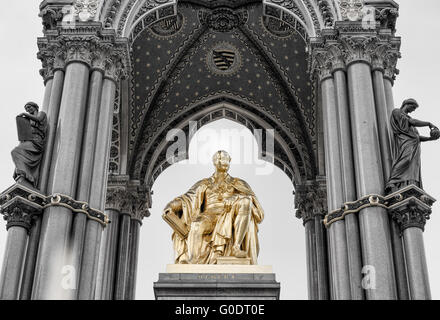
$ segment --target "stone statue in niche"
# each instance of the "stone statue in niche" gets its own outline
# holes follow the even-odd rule
[[[218,151],[212,158],[217,171],[210,177],[197,182],[188,192],[169,203],[165,209],[163,217],[175,231],[172,236],[174,247],[176,264],[256,264],[259,251],[258,232],[258,224],[262,222],[264,215],[262,207],[248,184],[243,180],[231,177],[228,173],[231,159],[228,153],[224,151]],[[224,259],[228,263],[220,263],[219,260]]]
[[[421,169],[421,150],[420,146],[421,142],[438,140],[440,137],[440,132],[438,128],[429,122],[417,120],[410,117],[409,114],[415,111],[419,106],[416,100],[412,99],[406,99],[403,103],[401,108],[393,110],[390,121],[390,127],[393,137],[393,162],[390,176],[386,186],[386,193],[392,193],[404,187],[412,184],[418,187],[422,188]],[[420,136],[417,127],[429,127],[431,130],[430,137]]]
[[[40,165],[44,150],[46,138],[47,124],[47,117],[45,112],[39,110],[38,104],[30,102],[25,105],[26,112],[17,116],[17,124],[18,138],[20,143],[11,153],[12,158],[15,165],[14,178],[18,184],[19,183],[36,188],[38,185],[39,171]]]

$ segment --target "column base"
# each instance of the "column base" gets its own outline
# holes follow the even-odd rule
[[[265,266],[211,265],[169,265],[167,271],[177,270],[181,269],[181,272],[171,272],[159,274],[159,280],[154,283],[154,291],[156,300],[279,300],[280,294],[280,283],[276,281],[275,273],[271,273],[271,267]],[[190,269],[195,270],[190,273]]]

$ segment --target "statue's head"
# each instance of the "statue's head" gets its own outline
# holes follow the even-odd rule
[[[407,112],[408,113],[414,112],[419,106],[417,101],[415,99],[409,98],[410,99],[406,99],[402,104],[401,110],[402,108],[402,110]]]
[[[229,170],[231,159],[230,155],[225,151],[221,150],[214,154],[213,159],[214,166],[216,167],[217,171],[227,172]]]
[[[26,113],[27,112],[31,114],[34,114],[38,113],[39,109],[39,107],[36,103],[32,102],[28,102],[25,106]]]

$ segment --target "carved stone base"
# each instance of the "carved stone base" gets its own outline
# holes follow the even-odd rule
[[[227,257],[218,257],[217,260],[217,265],[251,265],[251,259],[249,258],[245,258]]]
[[[159,275],[159,281],[154,283],[154,291],[156,300],[254,300],[279,300],[280,290],[280,283],[276,282],[275,274],[271,273],[173,273],[163,273]]]

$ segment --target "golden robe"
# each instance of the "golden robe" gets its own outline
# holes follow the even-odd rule
[[[234,203],[227,212],[226,209],[222,214],[218,216],[213,233],[203,235],[202,249],[196,260],[198,264],[215,264],[217,256],[231,256],[233,241],[234,229],[233,231],[235,213],[237,209]],[[234,178],[228,175],[224,181],[235,189],[237,195],[251,197],[252,201],[252,209],[249,226],[246,235],[242,244],[242,248],[251,260],[251,264],[257,264],[257,259],[259,252],[258,229],[258,225],[264,218],[264,212],[258,200],[248,184],[244,181],[238,178]],[[192,223],[200,214],[203,215],[203,211],[205,200],[205,192],[209,186],[214,184],[214,176],[199,181],[185,194],[177,198],[182,201],[182,211],[180,219],[186,225],[190,228]],[[175,264],[188,263],[188,252],[186,240],[181,238],[175,231],[172,236],[175,253]]]

